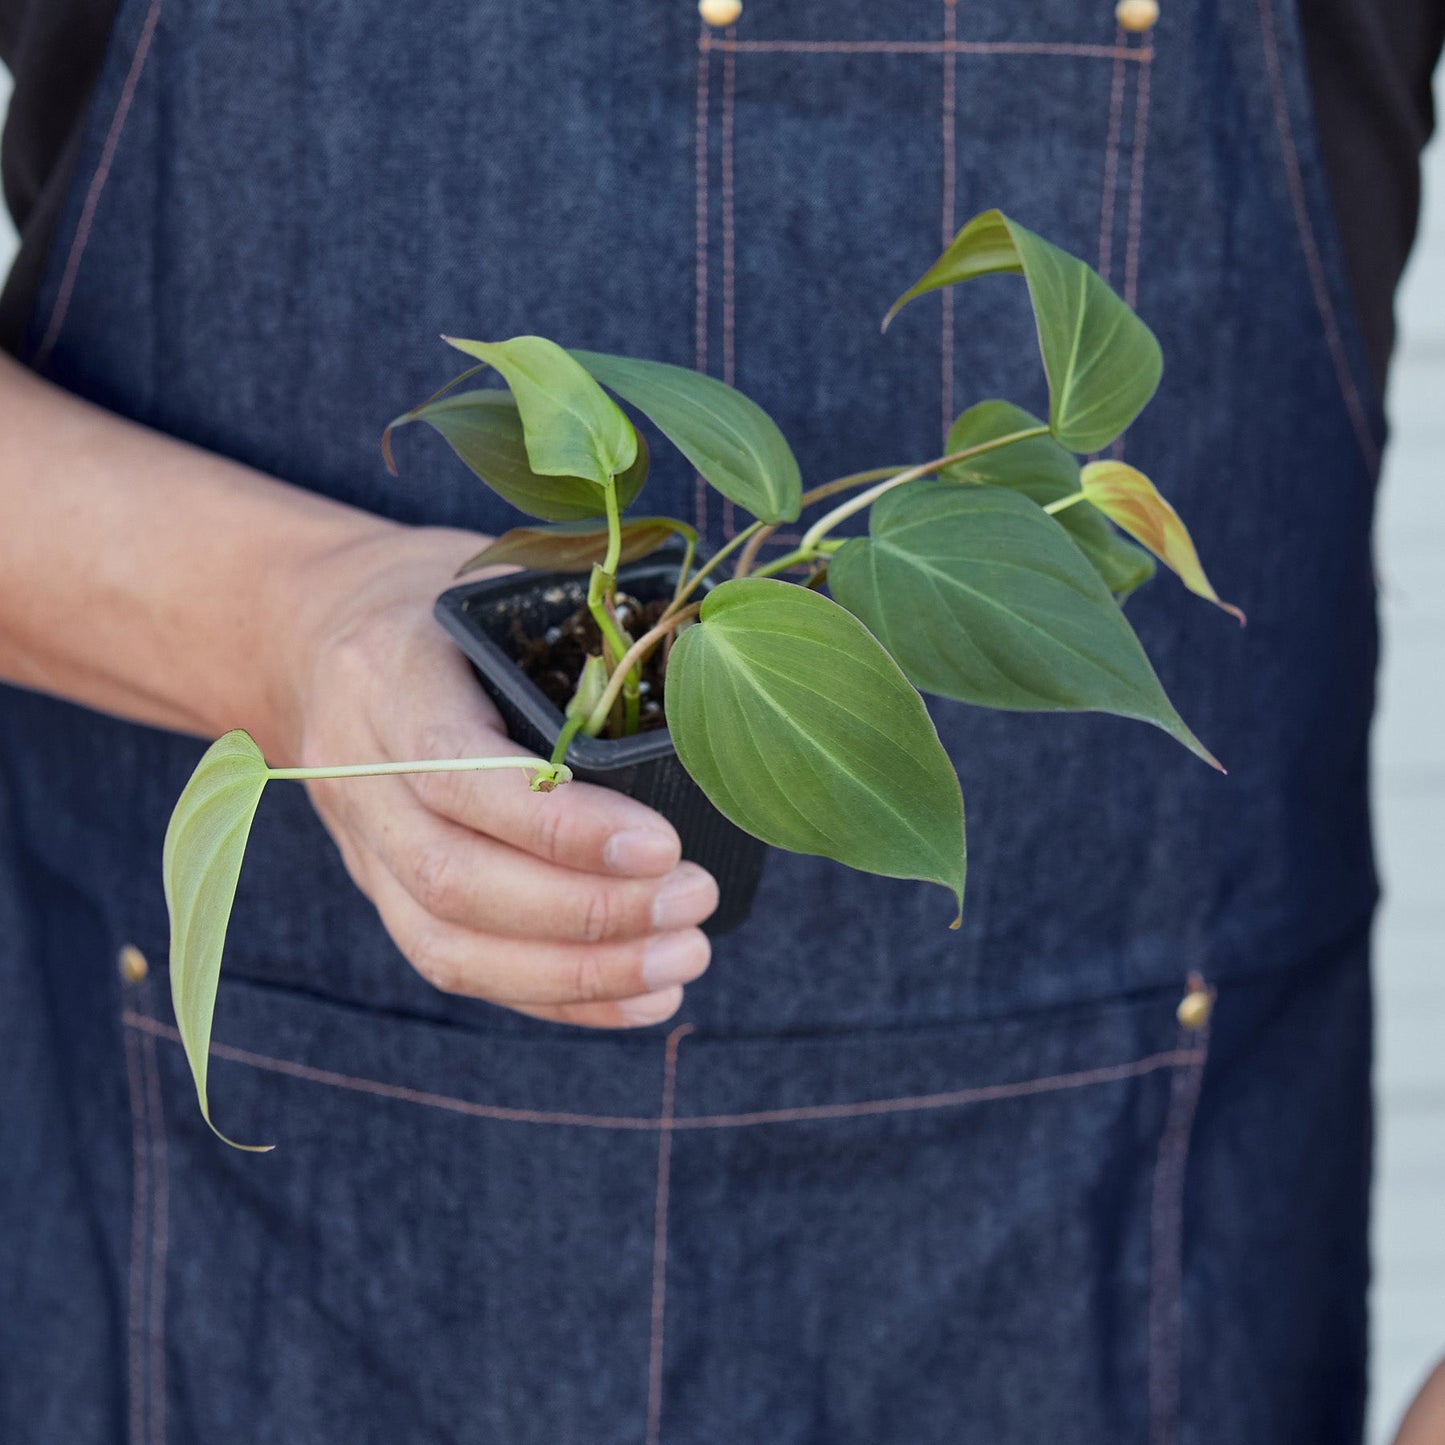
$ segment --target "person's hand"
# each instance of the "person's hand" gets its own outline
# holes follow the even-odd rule
[[[680,842],[670,823],[642,804],[602,788],[573,781],[549,794],[532,792],[522,771],[417,774],[308,783],[310,795],[356,883],[374,903],[387,930],[412,965],[438,989],[484,999],[546,1019],[603,1028],[660,1023],[681,1006],[682,985],[700,976],[709,962],[709,942],[697,926],[717,907],[717,885],[702,868],[680,861]],[[434,599],[483,540],[471,533],[383,526],[328,556],[300,580],[289,637],[281,735],[300,766],[520,754],[464,658],[431,617]]]

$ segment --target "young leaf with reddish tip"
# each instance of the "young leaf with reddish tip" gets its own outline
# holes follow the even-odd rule
[[[582,573],[603,562],[608,548],[609,534],[605,523],[565,523],[553,526],[525,526],[505,532],[459,569],[458,575],[486,566],[509,565]],[[696,545],[697,531],[686,523],[669,518],[651,517],[625,519],[620,526],[621,546],[619,565],[643,559],[679,534]]]
[[[918,480],[883,496],[871,513],[869,537],[849,539],[829,562],[829,585],[838,601],[860,618],[918,688],[965,702],[1008,710],[1107,712],[1155,724],[1216,768],[1219,764],[1190,731],[1170,702],[1134,632],[1097,574],[1054,520],[1026,498],[1006,489]]]
[[[751,578],[726,581],[704,598],[698,623],[678,635],[669,659],[667,713],[674,744],[685,768],[721,812],[742,828],[770,844],[883,875],[938,882],[962,900],[965,870],[963,802],[958,780],[922,700],[884,649],[851,614],[816,592],[771,579]]]
[[[446,337],[447,344],[497,369],[509,385],[521,415],[530,467],[541,475],[582,477],[604,488],[634,463],[636,455],[636,432],[620,409],[586,369],[555,343],[539,336],[522,336],[494,343]]]
[[[801,476],[797,461],[777,425],[757,403],[721,381],[693,370],[652,361],[575,350],[570,355],[601,383],[644,414],[679,448],[702,476],[723,495],[765,523],[794,521],[801,511]]]
[[[1243,611],[1219,598],[1203,569],[1191,537],[1181,518],[1146,475],[1120,461],[1102,461],[1088,464],[1081,473],[1081,487],[1090,504],[1110,518],[1179,575],[1188,589],[1234,616],[1243,625],[1247,619]]]
[[[1092,268],[994,209],[967,222],[932,268],[895,302],[884,321],[885,328],[905,303],[921,295],[989,273],[1022,273],[1029,288],[1050,395],[1050,427],[1055,438],[1070,451],[1089,454],[1105,447],[1127,428],[1156,390],[1162,373],[1162,355],[1152,332]]]
[[[951,465],[938,472],[943,479],[1006,487],[1025,495],[1042,508],[1080,490],[1080,465],[1076,457],[1049,436],[1037,436]],[[1102,514],[1086,502],[1076,502],[1053,517],[1087,557],[1117,600],[1122,600],[1155,575],[1155,564],[1149,553],[1120,535]],[[952,424],[944,451],[951,454],[1043,424],[1029,412],[1002,400],[989,400],[969,408]]]
[[[226,932],[249,833],[260,798],[270,774],[259,748],[243,730],[225,734],[208,749],[179,799],[168,826],[163,849],[163,879],[171,926],[170,971],[174,1011],[205,1122],[226,1142],[211,1120],[206,1089],[213,1017]],[[262,1153],[272,1146],[234,1146]]]
[[[521,415],[513,397],[504,390],[468,391],[430,401],[393,420],[382,437],[387,459],[391,465],[390,434],[398,427],[418,420],[429,424],[445,439],[460,460],[483,482],[518,509],[534,517],[557,522],[589,520],[604,515],[606,491],[593,480],[573,475],[541,475],[530,465]],[[634,461],[615,481],[619,509],[626,507],[636,496],[648,476],[649,454],[642,437],[634,431],[636,453]]]

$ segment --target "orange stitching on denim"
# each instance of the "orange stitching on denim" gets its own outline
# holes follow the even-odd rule
[[[666,1039],[656,1185],[648,1401],[645,1445],[658,1445],[661,1427],[664,1350],[664,1333],[672,1129],[675,1109],[678,1051],[681,1040],[693,1031],[693,1025],[685,1024],[673,1030]]]
[[[162,0],[151,1],[102,149],[101,156],[87,192],[45,335],[35,355],[34,364],[37,370],[45,365],[57,341],[71,302],[80,264],[93,224],[101,194],[106,184],[130,107],[149,53],[161,10]]]
[[[1132,309],[1137,303],[1146,153],[1148,136],[1152,62],[1140,67],[1138,74],[1130,186],[1130,204],[1126,248],[1124,299]]]
[[[1098,252],[1098,269],[1100,275],[1107,283],[1112,262],[1114,219],[1118,173],[1119,149],[1121,135],[1125,69],[1122,55],[1116,57],[1113,68],[1110,104],[1110,111],[1101,212],[1100,234]],[[1128,42],[1125,32],[1118,27],[1118,44],[1122,47]]]
[[[168,1253],[168,1177],[164,1119],[154,1035],[146,1035],[143,1057],[146,1075],[147,1109],[147,1145],[153,1184],[149,1296],[147,1326],[150,1350],[149,1392],[151,1445],[166,1445],[165,1279]]]
[[[1147,1332],[1149,1357],[1149,1445],[1178,1445],[1182,1391],[1183,1249],[1183,1202],[1192,1129],[1208,1054],[1208,1027],[1192,1033],[1181,1028],[1180,1044],[1194,1039],[1190,1066],[1172,1075],[1165,1125],[1159,1143],[1152,1191],[1150,1229],[1150,1288]]]
[[[1299,156],[1290,119],[1278,48],[1271,0],[1258,0],[1262,40],[1277,129],[1284,155],[1286,182],[1314,298],[1325,329],[1327,346],[1359,446],[1371,472],[1378,470],[1380,455],[1348,357],[1308,207]]]
[[[709,241],[709,184],[710,62],[707,28],[704,24],[700,38],[696,113],[695,165],[695,364],[698,372],[708,372]],[[705,479],[698,471],[694,484],[694,519],[696,530],[705,538],[707,523],[707,496]]]
[[[145,1107],[140,1078],[140,1046],[130,1027],[123,1027],[126,1072],[132,1131],[132,1160],[133,1174],[128,1336],[129,1354],[129,1445],[145,1445],[144,1295],[145,1251],[145,1227],[149,1209],[148,1189],[149,1173],[144,1147]],[[128,1013],[122,1014],[125,1025],[131,1025],[135,1016]]]
[[[1004,1084],[925,1095],[891,1097],[846,1104],[825,1104],[721,1115],[680,1116],[671,1120],[671,1130],[717,1129],[876,1116],[939,1109],[1030,1096],[1125,1080],[1170,1067],[1194,1063],[1200,1051],[1174,1049],[1122,1064]],[[661,1130],[662,1119],[650,1116],[606,1116],[487,1105],[333,1072],[213,1042],[211,1055],[262,1070],[324,1085],[496,1121],[648,1132]],[[179,1031],[143,1015],[127,1012],[123,1019],[130,1026],[179,1044]]]
[[[951,49],[944,53],[942,118],[943,169],[941,243],[945,250],[953,239],[956,226],[956,163],[957,53]],[[947,286],[941,294],[940,346],[941,350],[940,389],[942,416],[941,435],[946,438],[954,418],[955,381],[954,377],[955,289]],[[945,44],[952,46],[957,38],[957,0],[945,0],[944,11]]]
[[[736,51],[730,50],[724,54],[722,115],[721,162],[723,273],[722,316],[723,330],[723,381],[730,386],[736,385],[736,355],[735,320],[736,296],[735,173],[735,149]],[[723,533],[727,540],[736,535],[735,507],[731,498],[725,498],[723,505]],[[735,34],[735,27],[726,32],[730,38]]]
[[[743,41],[705,35],[701,39],[702,48],[721,52],[847,55],[931,55],[946,54],[986,56],[1041,56],[1140,61],[1152,58],[1151,50],[1092,44],[1037,42],[975,42],[951,40],[932,41]]]

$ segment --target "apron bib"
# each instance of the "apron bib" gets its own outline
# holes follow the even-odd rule
[[[750,923],[724,939],[673,1027],[624,1038],[592,1037],[431,991],[393,948],[298,788],[267,790],[238,896],[219,1003],[212,1093],[227,1133],[281,1142],[264,1161],[223,1151],[197,1120],[159,976],[122,994],[111,960],[124,943],[165,958],[160,838],[201,744],[9,689],[0,693],[0,909],[16,959],[5,1023],[34,1088],[34,1149],[87,1310],[67,1367],[109,1389],[45,1394],[72,1439],[589,1441],[1173,1440],[1179,1417],[1182,1186],[1206,1045],[1173,1019],[1187,974],[1261,991],[1326,959],[1360,965],[1375,891],[1365,789],[1376,639],[1369,525],[1382,427],[1333,232],[1289,0],[1168,0],[1152,32],[1124,33],[1107,4],[752,0],[734,28],[701,27],[690,0],[588,6],[444,0],[240,7],[213,0],[122,0],[75,180],[31,324],[28,361],[47,376],[121,414],[398,521],[503,530],[517,519],[420,428],[399,438],[400,480],[381,464],[380,427],[458,369],[435,336],[543,333],[567,344],[694,365],[739,386],[776,417],[812,482],[930,453],[959,409],[991,396],[1047,407],[1023,286],[1006,278],[912,305],[880,339],[881,312],[970,215],[993,205],[1095,264],[1161,337],[1165,381],[1123,449],[1179,506],[1220,589],[1250,614],[1242,633],[1164,575],[1129,603],[1130,615],[1182,715],[1231,770],[1223,780],[1153,729],[1107,717],[994,714],[929,699],[964,786],[973,849],[962,933],[941,891],[773,852]],[[647,508],[693,519],[714,547],[740,522],[660,447]]]

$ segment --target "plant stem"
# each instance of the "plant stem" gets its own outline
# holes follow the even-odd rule
[[[803,494],[802,503],[804,507],[811,505],[844,491],[893,476],[906,469],[901,466],[877,468],[841,477],[812,489]]]
[[[743,578],[749,575],[762,545],[777,531],[777,524],[771,524],[762,527],[753,534],[742,551],[734,568],[734,578]]]
[[[1056,515],[1060,512],[1086,499],[1085,493],[1080,489],[1044,506],[1042,510],[1051,515]]]
[[[700,604],[692,604],[674,612],[669,612],[648,632],[632,645],[609,680],[607,687],[584,725],[600,727],[616,701],[624,681],[624,670],[637,668],[655,646],[685,622],[696,616],[700,609]]]
[[[566,720],[551,755],[551,762],[555,765],[562,765],[572,742],[588,719],[580,712]]]
[[[530,757],[445,759],[308,768],[304,767],[268,769],[267,778],[274,780],[316,780],[417,773],[518,769],[536,772],[538,782],[548,782],[553,785],[571,780],[571,770],[556,760],[549,762]]]
[[[813,560],[819,549],[807,549],[801,547],[777,559],[759,569],[753,576],[760,578],[773,577],[792,568]]]
[[[630,644],[620,629],[613,608],[613,597],[621,550],[621,524],[614,477],[604,490],[608,534],[608,546],[603,563],[594,567],[589,582],[587,604],[614,663],[620,663]],[[640,717],[640,671],[631,668],[624,676],[624,709],[614,725],[614,735],[625,736],[636,733]]]
[[[1048,434],[1048,426],[1040,425],[1003,436],[933,460],[892,475],[847,500],[820,519],[804,535],[798,551],[810,555],[826,535],[845,519],[870,506],[887,491],[936,471],[944,466],[973,458],[1031,438]]]
[[[690,597],[702,580],[736,549],[743,545],[767,525],[760,521],[756,521],[738,533],[713,555],[684,586],[679,588],[672,604],[673,608],[685,602]]]
[[[685,536],[685,549],[683,559],[679,571],[678,580],[673,599],[675,603],[689,579],[688,575],[695,558],[697,542],[696,532],[691,532]]]

